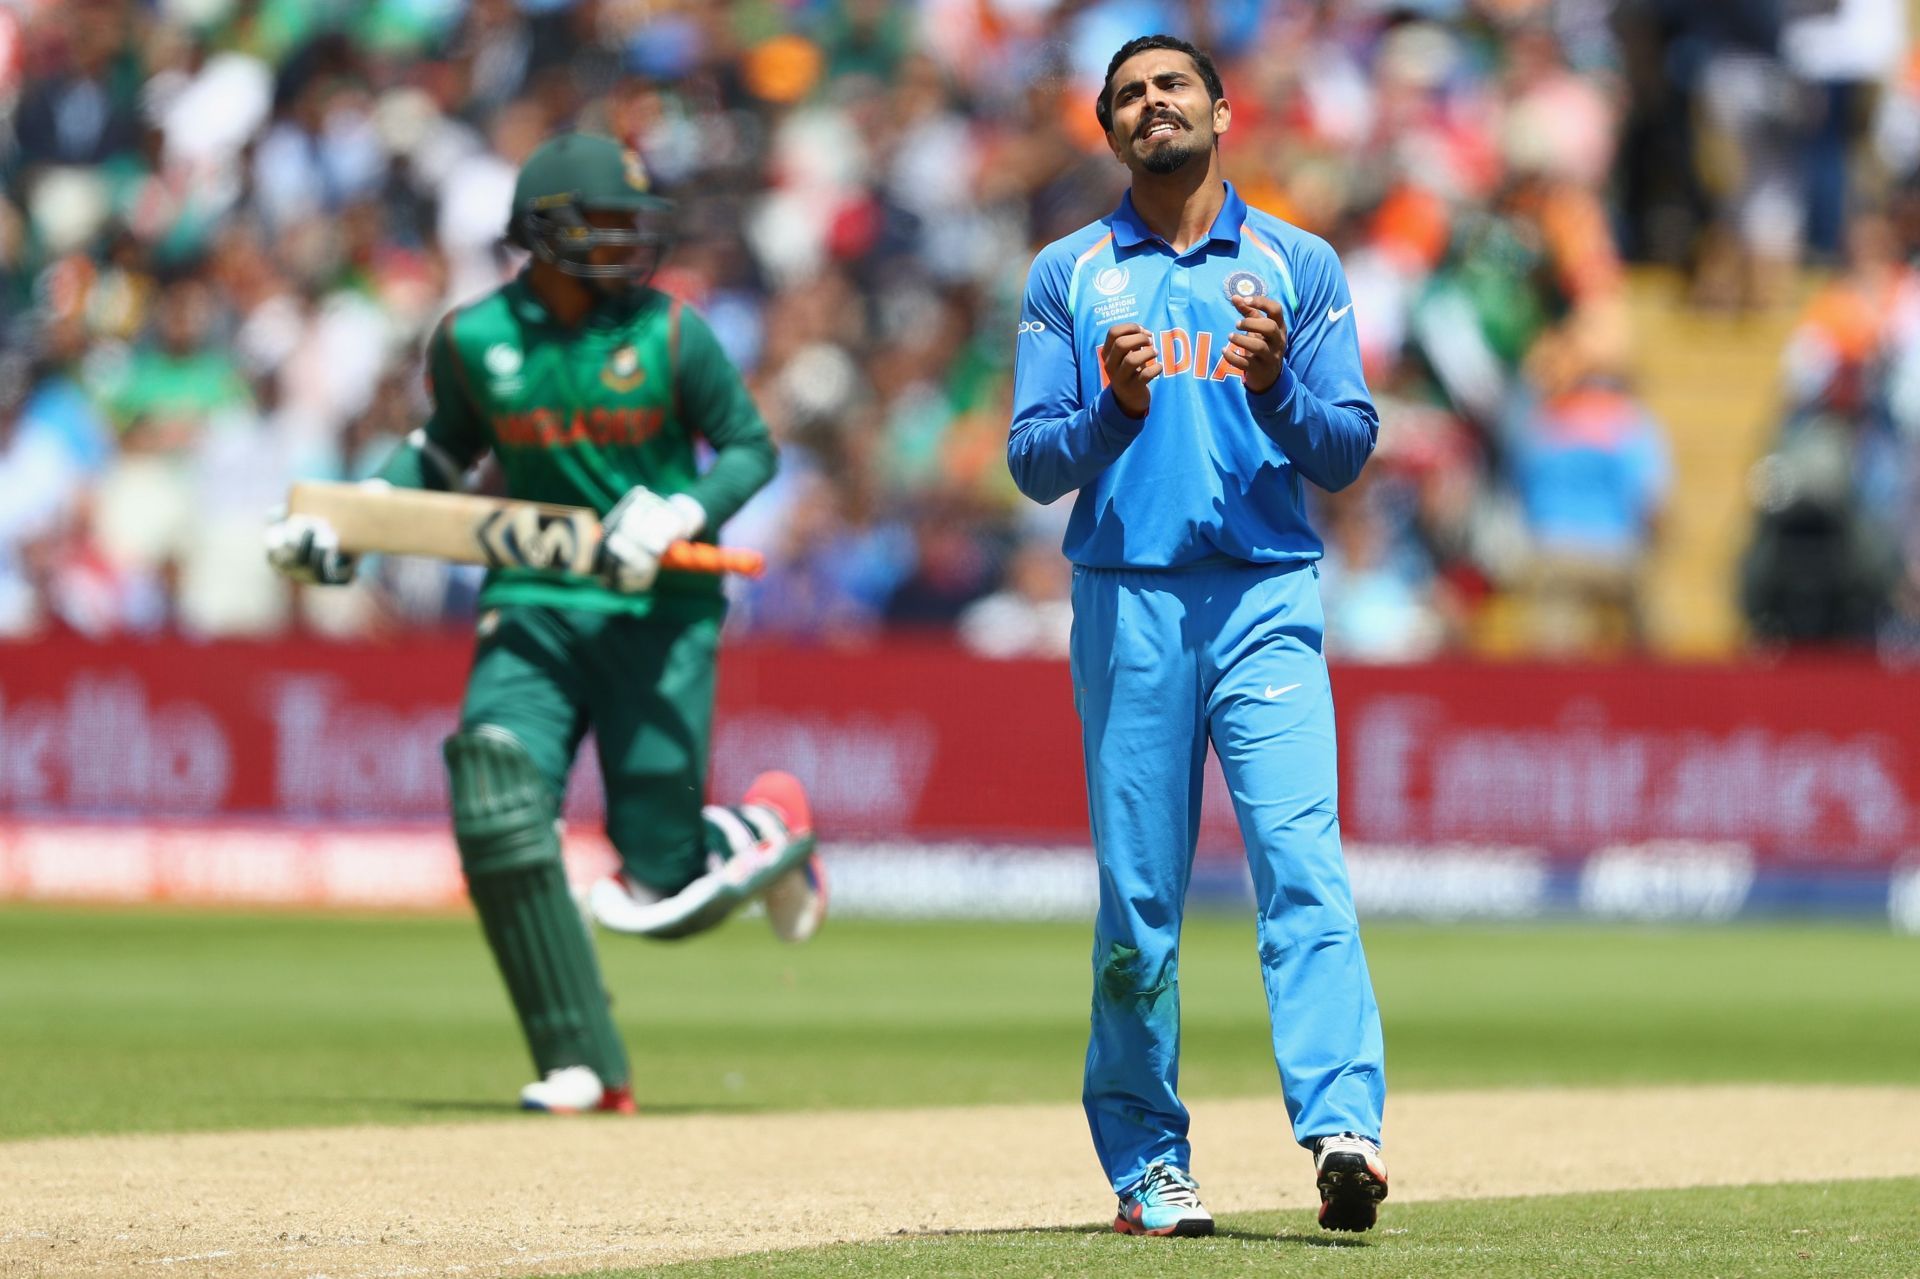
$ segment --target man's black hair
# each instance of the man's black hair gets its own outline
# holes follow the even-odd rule
[[[1122,45],[1110,62],[1096,105],[1096,114],[1104,132],[1111,132],[1112,118],[1112,83],[1115,72],[1129,59],[1142,52],[1155,49],[1167,49],[1185,54],[1194,62],[1209,93],[1210,102],[1217,102],[1224,97],[1224,88],[1216,66],[1209,55],[1188,42],[1170,35],[1155,34],[1135,38]]]

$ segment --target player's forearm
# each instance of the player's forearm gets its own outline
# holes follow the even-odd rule
[[[757,437],[737,440],[719,448],[712,465],[688,490],[707,513],[706,534],[711,535],[773,478],[777,465],[777,450],[769,436],[762,434]]]
[[[1044,505],[1095,480],[1137,438],[1146,421],[1129,417],[1116,402],[1110,390],[1103,390],[1095,402],[1064,418],[1041,417],[1036,413],[1015,415],[1008,443],[1008,467],[1021,493]]]
[[[458,489],[465,469],[453,455],[430,438],[424,429],[415,429],[390,455],[375,476],[398,488],[450,491]]]
[[[1317,396],[1291,370],[1283,366],[1280,376],[1268,391],[1247,394],[1255,422],[1278,444],[1301,474],[1326,491],[1337,491],[1355,482],[1378,439],[1378,417],[1372,403],[1365,401],[1330,402]]]

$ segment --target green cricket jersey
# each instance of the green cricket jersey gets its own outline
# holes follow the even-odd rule
[[[428,342],[428,378],[435,408],[426,424],[385,466],[380,475],[396,486],[447,489],[488,449],[497,456],[511,497],[592,508],[603,516],[626,491],[639,484],[663,495],[690,493],[708,513],[707,538],[774,475],[776,450],[752,399],[703,318],[680,301],[648,288],[632,308],[599,307],[576,329],[558,324],[521,277],[445,318]],[[492,570],[479,600],[483,608],[527,604],[631,614],[718,615],[724,607],[718,576],[662,571],[653,592],[635,595],[614,592],[597,579],[509,568]],[[716,454],[704,473],[696,466],[696,440],[704,440]]]

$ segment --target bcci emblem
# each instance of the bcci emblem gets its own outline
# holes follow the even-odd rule
[[[1234,300],[1251,301],[1254,297],[1265,295],[1264,283],[1259,276],[1249,271],[1234,271],[1224,280],[1224,290],[1228,298]]]
[[[637,348],[631,344],[625,344],[613,351],[601,373],[601,379],[606,386],[617,393],[625,393],[640,385],[645,380],[645,371],[641,366]]]

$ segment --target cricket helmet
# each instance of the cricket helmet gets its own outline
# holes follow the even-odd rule
[[[585,280],[640,287],[650,279],[670,245],[672,203],[654,193],[639,154],[611,138],[583,133],[564,133],[543,144],[523,163],[516,180],[507,239],[568,275]],[[598,212],[624,215],[621,226],[595,226],[586,215]],[[595,261],[598,249],[626,248],[619,261]]]

